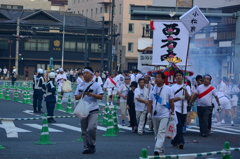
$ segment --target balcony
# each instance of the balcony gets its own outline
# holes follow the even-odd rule
[[[112,0],[101,0],[101,1],[97,3],[99,4],[111,4],[112,2]]]
[[[109,15],[111,14],[107,13],[100,13],[102,14],[97,14],[96,17],[97,21],[102,21],[102,17],[104,17],[104,21],[111,21],[109,19]]]

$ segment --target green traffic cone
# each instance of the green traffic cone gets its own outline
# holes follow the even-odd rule
[[[14,100],[12,101],[19,102],[18,91],[19,90],[15,89],[14,96]]]
[[[107,136],[114,137],[118,135],[114,134],[114,128],[112,114],[111,110],[110,109],[109,114],[108,122],[106,134],[102,135],[105,136]]]
[[[31,102],[30,93],[30,92],[27,92],[27,95],[26,104],[34,104]]]
[[[103,119],[102,125],[107,125],[108,123],[108,108],[106,106],[105,109]]]
[[[0,99],[4,99],[3,90],[3,86],[1,86],[0,89]]]
[[[101,118],[101,113],[99,111],[98,116],[98,122],[103,122],[103,120]]]
[[[69,95],[67,108],[66,111],[66,113],[73,113],[72,106],[71,97]]]
[[[114,132],[119,132],[118,123],[116,110],[115,112],[114,110],[113,114],[113,118],[114,128]]]
[[[147,159],[148,157],[147,150],[146,149],[142,149],[141,153],[141,157],[139,158],[143,159]]]
[[[27,93],[28,92],[24,91],[23,99],[22,103],[25,104],[27,103]]]
[[[43,145],[52,144],[56,144],[51,142],[50,141],[48,126],[47,114],[45,112],[44,116],[45,118],[43,120],[43,124],[41,133],[40,140],[38,143],[34,143],[37,144]]]
[[[83,141],[82,137],[82,133],[79,139],[76,140],[79,141]]]
[[[6,148],[1,145],[0,146],[0,149],[4,149]]]
[[[5,100],[12,100],[10,98],[9,89],[7,87],[6,91]]]
[[[230,146],[229,142],[226,141],[224,144],[224,150],[229,151],[230,150]],[[229,153],[225,154],[224,153],[222,158],[225,159],[232,159],[231,154]]]
[[[118,99],[117,95],[115,95],[114,98],[115,101],[119,100]]]
[[[58,99],[57,103],[56,110],[63,110],[61,98],[60,93],[58,95]]]

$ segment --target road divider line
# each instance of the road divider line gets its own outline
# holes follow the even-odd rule
[[[27,125],[27,126],[41,130],[42,130],[42,125],[34,124],[25,124],[23,125]],[[49,128],[49,132],[63,132],[63,131],[51,128]]]

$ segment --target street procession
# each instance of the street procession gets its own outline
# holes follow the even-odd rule
[[[125,159],[152,159],[169,158],[192,159],[240,159],[240,48],[240,0],[194,0],[174,0],[174,4],[168,0],[143,0],[139,1],[115,0],[26,0],[21,2],[16,0],[0,0],[0,159]]]

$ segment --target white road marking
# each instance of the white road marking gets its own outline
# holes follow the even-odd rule
[[[30,131],[16,127],[18,133],[19,132],[32,132]],[[1,128],[5,129],[3,125],[1,124],[0,123],[0,128]]]
[[[23,124],[29,126],[33,128],[35,128],[41,130],[42,129],[42,125],[34,124]],[[51,128],[49,128],[49,132],[63,132],[63,131]]]
[[[73,126],[66,124],[52,124],[52,125],[64,128],[69,129],[75,131],[81,132],[81,128]]]

